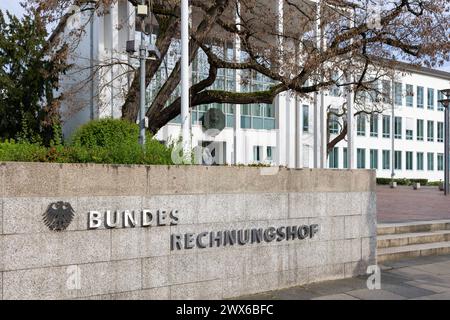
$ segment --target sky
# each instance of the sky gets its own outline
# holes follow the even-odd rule
[[[8,10],[12,13],[16,15],[20,15],[23,14],[23,8],[19,5],[20,0],[0,0],[0,9],[3,10]],[[447,63],[446,65],[440,68],[439,69],[450,72],[450,63]]]

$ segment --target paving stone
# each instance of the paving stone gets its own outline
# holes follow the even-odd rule
[[[450,290],[450,284],[447,284],[439,282],[438,283],[430,281],[416,280],[418,281],[410,281],[405,283],[409,285],[410,285],[437,293],[449,292]]]
[[[384,290],[379,290],[359,289],[361,290],[356,290],[348,292],[347,293],[347,294],[359,299],[364,300],[405,300],[406,298],[400,295]]]
[[[450,263],[446,262],[441,262],[443,263],[437,263],[433,264],[423,265],[412,267],[416,269],[430,273],[437,275],[450,275]]]
[[[413,298],[430,295],[435,293],[435,292],[421,288],[406,284],[387,284],[383,285],[382,284],[382,289],[402,296],[408,298]]]
[[[346,294],[336,294],[335,295],[323,296],[318,298],[314,298],[311,300],[361,300],[359,299],[354,297]]]

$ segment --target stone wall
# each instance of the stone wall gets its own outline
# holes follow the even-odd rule
[[[368,265],[376,264],[376,217],[375,175],[372,171],[280,170],[239,167],[193,167],[76,165],[0,163],[0,299],[202,299],[222,299],[327,280],[351,277],[365,273]],[[271,227],[312,225],[319,224],[320,230],[312,239],[264,242],[251,244],[177,250],[171,249],[171,235]],[[178,210],[176,225],[111,229],[104,226],[94,230],[89,229],[89,213],[94,210],[103,213],[108,210],[116,212],[149,210],[153,212]],[[71,204],[75,216],[65,231],[50,231],[42,219],[50,204],[61,201]]]

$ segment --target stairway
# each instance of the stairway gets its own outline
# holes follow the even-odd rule
[[[439,255],[450,254],[450,220],[440,220],[438,221],[427,221],[403,223],[398,223],[382,224],[378,225],[378,237],[377,241],[378,253],[378,262],[392,261],[423,256]]]

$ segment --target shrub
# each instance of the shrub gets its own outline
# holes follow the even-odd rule
[[[428,184],[428,179],[411,179],[411,181],[410,179],[411,183],[418,183],[422,186],[427,186]]]
[[[138,142],[139,128],[137,125],[119,120],[99,120],[87,124],[80,128],[75,134],[70,144],[66,146],[55,143],[48,148],[36,143],[7,141],[0,144],[0,161],[40,162],[63,163],[87,163],[110,164],[128,164],[163,165],[171,165],[172,150],[154,139],[152,139],[151,135],[147,135],[147,142],[144,151]]]
[[[390,185],[391,179],[387,178],[377,178],[377,184],[380,185]]]

